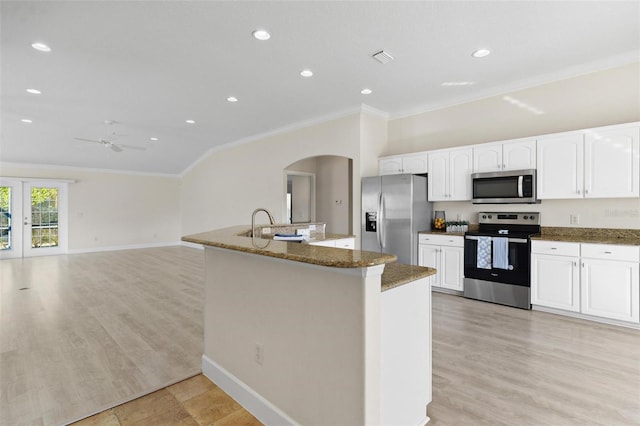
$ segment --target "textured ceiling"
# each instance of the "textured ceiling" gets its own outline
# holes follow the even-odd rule
[[[211,148],[268,132],[295,123],[359,108],[363,103],[396,117],[493,95],[556,79],[640,60],[640,2],[480,1],[293,2],[73,1],[1,1],[1,21],[1,161],[175,174],[182,172]],[[93,143],[78,141],[73,138],[113,139],[115,143],[143,147],[147,151],[127,150],[117,153]],[[382,48],[396,58],[384,66],[369,56]],[[250,33],[257,28],[269,29],[273,37],[265,42],[255,40]],[[31,48],[32,42],[47,42],[53,50],[45,54]],[[470,57],[477,48],[489,48],[493,53],[482,60]],[[443,87],[442,82],[473,81],[474,85]],[[298,73],[304,68],[312,69],[315,76],[304,79]],[[26,88],[40,89],[41,95],[28,94]],[[369,96],[359,93],[366,86],[374,91]],[[240,99],[234,104],[225,100],[230,94]],[[113,120],[117,123],[106,127],[104,120]],[[192,125],[184,123],[188,118],[197,121]]]

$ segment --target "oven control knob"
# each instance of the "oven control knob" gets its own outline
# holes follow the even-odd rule
[[[523,218],[525,220],[527,220],[529,217],[525,215]]]
[[[530,216],[530,219],[533,220],[536,218],[534,216]]]
[[[492,219],[492,215],[488,215],[488,218],[491,219]]]
[[[486,215],[482,215],[482,218],[485,219],[488,217]]]

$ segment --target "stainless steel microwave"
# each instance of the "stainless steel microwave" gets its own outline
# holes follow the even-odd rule
[[[536,169],[529,169],[527,170],[501,171],[497,172],[475,173],[471,175],[472,183],[472,203],[481,204],[538,203],[536,192]]]

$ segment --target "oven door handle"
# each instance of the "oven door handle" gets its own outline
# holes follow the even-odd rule
[[[508,242],[511,243],[528,243],[528,241],[527,239],[517,238],[508,238]],[[479,240],[480,237],[478,236],[465,236],[465,239],[472,240]]]

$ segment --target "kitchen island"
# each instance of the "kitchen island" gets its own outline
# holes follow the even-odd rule
[[[205,249],[205,301],[203,373],[266,424],[340,424],[359,425],[390,424],[423,424],[427,422],[427,405],[431,399],[431,296],[428,276],[435,273],[435,269],[397,264],[393,255],[247,237],[247,225],[182,237],[184,241],[203,245]]]

